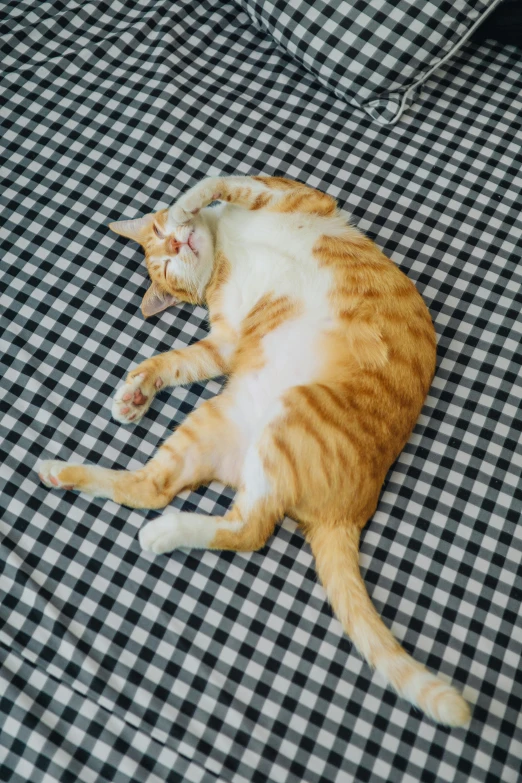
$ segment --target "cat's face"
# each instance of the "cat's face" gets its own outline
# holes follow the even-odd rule
[[[214,250],[212,233],[203,216],[199,215],[188,224],[174,226],[170,225],[168,209],[133,220],[111,223],[109,227],[117,233],[140,243],[144,249],[147,268],[152,284],[144,296],[141,309],[146,318],[180,302],[201,303],[213,266]]]

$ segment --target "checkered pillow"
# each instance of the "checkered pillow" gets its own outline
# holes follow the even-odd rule
[[[256,24],[269,32],[277,42],[309,69],[339,97],[363,109],[374,119],[384,125],[394,124],[415,98],[416,90],[443,61],[452,56],[500,0],[337,0],[238,0]]]

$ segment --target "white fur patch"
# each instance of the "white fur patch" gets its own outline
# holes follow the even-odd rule
[[[265,472],[259,452],[259,445],[256,443],[251,446],[246,456],[241,477],[245,490],[241,495],[240,510],[242,514],[246,517],[257,502],[269,496],[272,488],[270,481]]]
[[[218,531],[225,530],[235,532],[241,529],[243,522],[229,521],[224,519],[197,514],[183,512],[179,513],[170,512],[147,524],[140,530],[139,535],[140,544],[144,550],[160,554],[170,552],[177,548],[208,548]]]
[[[331,271],[319,268],[311,249],[320,236],[333,224],[333,233],[337,232],[339,219],[325,223],[324,219],[300,215],[281,215],[261,211],[252,213],[238,206],[228,205],[223,208],[217,228],[217,242],[232,267],[222,294],[222,313],[230,325],[239,332],[243,320],[262,296],[288,297],[298,305],[300,312],[264,337],[262,343],[264,367],[232,379],[226,393],[231,400],[227,415],[236,426],[241,444],[239,452],[245,456],[241,479],[247,493],[241,507],[246,514],[257,501],[270,494],[272,487],[264,471],[259,449],[260,439],[268,424],[285,413],[281,401],[285,391],[294,386],[313,382],[321,370],[322,358],[318,345],[319,336],[333,324],[328,295],[333,283]],[[259,183],[261,193],[265,188]]]

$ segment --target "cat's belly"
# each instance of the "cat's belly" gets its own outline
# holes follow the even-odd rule
[[[320,375],[322,360],[318,346],[320,335],[331,323],[329,316],[324,315],[314,318],[302,317],[286,322],[263,338],[261,342],[264,356],[264,365],[259,369],[233,377],[227,391],[229,401],[228,416],[236,426],[241,443],[241,450],[244,454],[251,443],[256,442],[267,425],[280,416],[284,415],[284,408],[281,400],[285,392],[293,386],[312,383]]]

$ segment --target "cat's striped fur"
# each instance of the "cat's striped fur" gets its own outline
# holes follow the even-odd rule
[[[71,488],[137,508],[162,508],[182,489],[215,479],[239,488],[234,505],[222,519],[172,511],[145,525],[140,534],[142,546],[160,554],[181,546],[251,551],[263,546],[284,513],[298,520],[315,556],[320,578],[341,624],[366,660],[386,677],[396,691],[438,721],[455,727],[469,721],[469,708],[460,695],[408,656],[379,618],[367,594],[358,568],[359,533],[375,510],[386,473],[408,439],[426,397],[435,368],[435,334],[427,308],[410,280],[340,213],[333,198],[297,182],[275,177],[235,177],[204,180],[167,211],[111,225],[115,231],[142,243],[152,284],[142,303],[145,316],[181,300],[208,304],[211,329],[208,337],[194,345],[151,358],[134,369],[115,398],[113,414],[121,422],[138,421],[159,389],[228,373],[229,382],[220,396],[202,403],[167,440],[146,467],[132,473],[51,461],[41,464],[40,475],[48,486]]]

